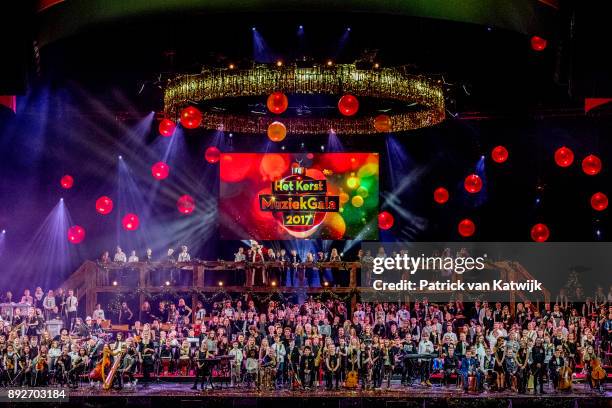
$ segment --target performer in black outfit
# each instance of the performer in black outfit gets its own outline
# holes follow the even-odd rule
[[[315,359],[311,352],[311,348],[309,346],[305,346],[304,349],[303,354],[300,359],[299,372],[301,381],[303,386],[307,389],[312,388],[316,374],[314,365]]]
[[[537,392],[538,384],[539,384],[541,394],[545,393],[543,389],[543,379],[545,371],[546,370],[544,361],[545,359],[545,350],[542,344],[542,338],[537,338],[534,346],[532,349],[532,372],[534,376],[534,392]]]
[[[200,388],[202,391],[205,387],[205,382],[209,382],[208,383],[213,390],[214,388],[212,381],[212,376],[209,364],[206,360],[212,357],[212,353],[209,353],[207,343],[206,341],[202,341],[199,350],[196,354],[196,362],[195,360],[196,373],[195,380],[192,389],[195,390],[197,389],[198,379],[200,380]]]
[[[444,358],[443,364],[444,376],[444,381],[446,385],[450,385],[451,374],[457,374],[457,370],[459,363],[458,357],[455,354],[455,347],[451,344],[448,349],[448,354]]]

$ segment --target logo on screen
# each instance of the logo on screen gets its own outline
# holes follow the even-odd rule
[[[302,233],[316,228],[323,223],[326,213],[331,212],[339,212],[340,204],[338,195],[328,195],[327,180],[318,180],[306,175],[306,169],[298,163],[293,163],[290,175],[272,182],[272,194],[259,194],[260,211],[273,212],[274,216],[289,233]]]

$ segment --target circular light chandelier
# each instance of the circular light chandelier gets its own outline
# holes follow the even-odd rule
[[[267,97],[274,92],[281,92],[289,96],[290,101],[292,95],[326,95],[339,98],[346,94],[354,95],[358,98],[368,98],[375,105],[390,101],[397,105],[409,106],[413,109],[393,110],[384,113],[390,118],[389,132],[401,132],[431,126],[441,122],[445,117],[444,95],[441,82],[424,76],[408,74],[403,67],[396,67],[373,69],[359,69],[353,64],[337,64],[330,66],[302,67],[295,65],[256,65],[249,69],[215,68],[204,68],[200,74],[178,76],[170,80],[164,91],[165,114],[176,119],[181,109],[195,102],[213,105],[215,101],[248,97],[261,97],[264,104]],[[284,116],[280,118],[290,134],[325,134],[331,132],[342,134],[370,134],[379,133],[374,121],[381,112],[374,110],[370,113],[354,117],[302,116]],[[205,129],[244,133],[266,133],[270,124],[280,119],[274,114],[247,114],[210,109],[203,111],[202,125]]]

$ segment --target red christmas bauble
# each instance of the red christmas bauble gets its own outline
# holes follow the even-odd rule
[[[458,230],[459,234],[463,237],[468,237],[472,236],[475,232],[476,231],[476,227],[474,223],[471,219],[466,218],[466,219],[461,220],[458,224]]]
[[[269,111],[275,114],[281,114],[287,110],[288,106],[288,98],[283,92],[277,91],[269,95],[267,102],[267,107]]]
[[[102,215],[106,215],[112,212],[113,206],[113,202],[110,198],[106,196],[102,196],[96,200],[96,211]]]
[[[608,206],[608,198],[604,193],[598,192],[594,194],[593,194],[590,201],[591,203],[592,208],[597,211],[604,211]]]
[[[497,163],[503,163],[507,160],[509,155],[508,151],[505,147],[500,145],[492,149],[491,154],[492,160]]]
[[[282,122],[276,121],[271,123],[270,123],[268,127],[267,134],[270,140],[274,142],[279,142],[285,139],[287,132],[286,126]]]
[[[557,165],[561,167],[569,167],[573,162],[574,158],[574,154],[572,150],[564,146],[559,148],[555,151],[554,158]]]
[[[544,50],[547,46],[547,40],[539,36],[536,35],[531,37],[530,44],[531,42],[531,48],[535,51],[539,52]]]
[[[438,203],[439,204],[443,204],[447,202],[449,198],[449,193],[447,189],[443,187],[439,187],[434,190],[434,201]]]
[[[188,129],[192,129],[196,128],[201,124],[203,116],[200,110],[192,106],[189,106],[182,110],[180,116],[180,122],[182,126]]]
[[[183,214],[189,214],[193,212],[195,208],[195,202],[194,198],[189,195],[182,195],[177,201],[177,207],[179,212]]]
[[[158,180],[162,180],[168,177],[170,169],[170,167],[165,163],[160,161],[151,166],[151,172],[153,177]]]
[[[602,168],[602,164],[601,159],[597,156],[591,154],[584,158],[582,162],[582,168],[584,173],[591,176],[596,175],[600,172]]]
[[[384,211],[379,213],[378,218],[378,222],[379,228],[383,230],[387,230],[391,228],[394,224],[394,218],[392,214],[386,211]]]
[[[464,183],[464,187],[466,191],[473,194],[477,193],[481,191],[483,185],[482,180],[477,174],[471,174],[466,177]]]
[[[125,230],[130,231],[134,231],[138,229],[139,225],[139,218],[136,214],[132,213],[128,213],[123,217],[122,221],[122,225]]]
[[[341,114],[345,116],[353,116],[358,112],[359,108],[359,103],[358,99],[354,96],[350,94],[346,94],[341,97],[338,103],[338,108]]]
[[[206,149],[205,154],[205,159],[208,163],[213,164],[219,162],[221,153],[219,149],[215,146],[211,146]]]
[[[65,189],[69,189],[73,187],[74,181],[73,177],[70,175],[67,174],[63,176],[60,181],[60,185]]]
[[[84,228],[78,225],[74,225],[69,228],[67,233],[68,241],[73,244],[77,244],[81,243],[84,239],[86,234]]]
[[[165,137],[169,137],[173,135],[175,131],[176,127],[176,123],[168,118],[164,118],[160,123],[158,129],[160,134]]]
[[[550,235],[550,231],[548,227],[544,224],[542,223],[538,223],[533,226],[531,230],[531,237],[533,241],[538,242],[543,242],[547,241]]]

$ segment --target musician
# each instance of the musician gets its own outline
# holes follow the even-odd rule
[[[416,346],[412,340],[412,335],[409,333],[407,333],[405,338],[402,343],[402,348],[400,353],[400,357],[402,362],[402,375],[401,384],[406,385],[413,380],[415,372],[414,367],[415,360],[410,355],[417,354],[417,350]]]
[[[134,376],[138,356],[138,352],[131,338],[123,345],[122,351],[123,355],[122,360],[119,367],[117,375],[118,383],[119,388],[123,388],[126,377],[128,381],[135,389],[137,381]]]
[[[469,376],[473,375],[477,377],[476,378],[477,389],[480,390],[482,389],[482,377],[481,372],[479,369],[479,363],[478,359],[474,355],[474,349],[468,349],[465,356],[461,361],[460,370],[463,386],[464,392],[467,392],[469,387]]]
[[[493,369],[496,374],[496,380],[497,390],[500,391],[504,388],[505,384],[505,373],[506,375],[505,366],[506,350],[503,337],[498,337],[495,345],[493,350],[494,358],[494,367]]]
[[[117,263],[125,263],[127,262],[127,258],[126,254],[122,251],[121,247],[117,246],[116,249],[115,255],[114,256],[113,261]]]
[[[297,279],[298,273],[298,265],[302,263],[302,260],[298,253],[296,249],[291,249],[289,259],[289,267],[288,269],[290,286],[293,287]]]
[[[245,367],[246,371],[245,380],[248,388],[251,388],[253,384],[257,381],[257,374],[259,370],[259,351],[255,341],[254,337],[250,337],[244,349],[244,357],[246,360]]]
[[[195,366],[196,373],[194,383],[192,387],[193,390],[197,390],[198,379],[200,382],[200,389],[204,390],[206,381],[210,385],[211,389],[215,389],[212,382],[212,375],[211,370],[209,364],[206,360],[212,358],[213,356],[208,350],[207,342],[202,340],[199,351],[196,353]]]
[[[545,357],[545,350],[542,343],[542,338],[537,337],[531,352],[532,367],[532,372],[534,376],[534,392],[537,392],[538,384],[539,384],[541,394],[545,393],[543,389],[543,379],[546,368],[544,363]]]
[[[282,387],[285,379],[285,370],[286,366],[285,362],[286,356],[286,350],[284,345],[279,335],[274,335],[274,343],[271,347],[274,352],[276,359],[277,367],[276,365],[277,371],[275,377],[275,387]]]
[[[37,315],[36,317],[36,311],[33,307],[28,309],[28,314],[26,320],[26,333],[24,333],[28,336],[36,336],[38,335],[37,331],[39,324],[39,320]]]
[[[150,331],[143,331],[142,336],[141,342],[137,345],[140,356],[140,360],[142,361],[143,375],[143,382],[148,385],[150,378],[151,374],[154,370],[155,361],[156,345],[152,340]]]
[[[32,382],[34,386],[46,386],[48,383],[48,378],[49,368],[48,361],[47,350],[45,346],[41,346],[38,356],[34,359],[32,363],[34,367],[34,379]]]
[[[122,332],[117,332],[115,340],[116,341],[111,344],[111,349],[113,350],[113,354],[117,354],[120,353],[123,348],[124,344],[125,346],[124,336]]]
[[[549,362],[548,366],[550,375],[550,380],[552,383],[554,389],[557,390],[559,383],[560,376],[559,375],[560,369],[565,366],[565,361],[561,354],[561,347],[555,349],[554,356]]]
[[[15,384],[31,386],[32,384],[32,355],[30,347],[27,343],[23,348],[18,361],[19,372],[16,377],[14,381]],[[0,373],[2,370],[2,366],[0,363]]]
[[[372,376],[372,364],[370,347],[364,343],[360,343],[359,360],[359,376],[361,380],[362,384],[362,391],[369,387],[369,383]]]
[[[459,360],[455,353],[455,346],[451,343],[448,348],[448,354],[445,355],[443,363],[444,381],[447,386],[450,384],[451,375],[457,374],[457,370],[459,365]]]
[[[81,347],[76,355],[73,359],[71,364],[71,368],[68,372],[68,376],[69,382],[75,389],[78,385],[78,380],[80,376],[84,374],[89,362],[85,348]]]
[[[68,382],[68,373],[72,366],[72,360],[69,354],[69,350],[67,346],[64,346],[60,355],[56,360],[55,365],[55,381],[63,386]]]
[[[339,388],[340,374],[340,359],[333,344],[329,344],[327,349],[328,351],[325,361],[324,371],[325,371],[326,388],[328,391],[332,389],[333,385],[333,380],[335,380],[335,389],[338,390]]]
[[[74,294],[74,290],[70,289],[66,298],[66,308],[67,326],[71,331],[75,319],[77,315],[78,301],[77,297]]]
[[[520,345],[515,357],[516,362],[516,366],[517,390],[520,394],[526,394],[526,388],[529,375],[528,368],[528,361],[529,353],[526,342],[525,340],[521,340]]]
[[[19,354],[15,350],[13,343],[8,343],[6,347],[6,351],[2,357],[2,366],[4,369],[0,371],[4,375],[1,382],[5,384],[11,384],[15,379],[18,372],[18,366]]]
[[[515,357],[514,353],[514,349],[511,347],[506,347],[506,357],[504,361],[506,377],[506,384],[503,385],[510,388],[514,391],[518,391],[517,387],[518,383],[518,377],[517,373],[518,369],[518,364]]]
[[[315,376],[314,357],[312,354],[312,350],[310,346],[305,346],[302,355],[300,359],[299,368],[299,373],[302,384],[307,390],[312,388],[314,382]]]
[[[432,386],[430,381],[431,369],[431,359],[419,358],[421,381],[421,385]],[[434,352],[434,348],[433,344],[429,339],[427,332],[424,332],[421,337],[418,347],[418,354],[431,354]]]

